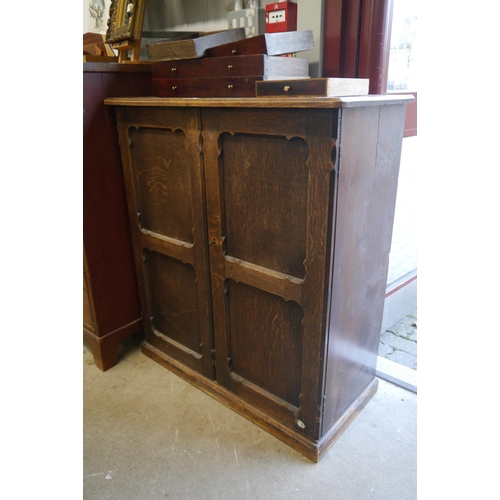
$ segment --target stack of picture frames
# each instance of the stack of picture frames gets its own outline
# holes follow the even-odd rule
[[[108,24],[108,28],[106,34],[106,43],[110,44],[112,48],[118,51],[118,62],[122,63],[127,62],[139,62],[140,50],[146,0],[112,0],[110,6]]]

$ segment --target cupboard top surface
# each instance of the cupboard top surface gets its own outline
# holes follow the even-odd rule
[[[297,97],[289,98],[285,97],[271,98],[267,97],[245,98],[240,99],[232,98],[171,98],[153,97],[119,98],[115,97],[105,99],[105,104],[119,106],[166,107],[216,107],[239,108],[330,108],[362,107],[373,105],[379,106],[384,105],[407,103],[415,98],[411,95],[369,95],[337,98],[331,97]]]

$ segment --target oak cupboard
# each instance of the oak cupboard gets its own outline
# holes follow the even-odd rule
[[[407,96],[369,96],[352,98],[313,98],[185,99],[154,98],[106,99],[106,105],[115,106],[145,334],[142,352],[317,462],[378,389],[375,371],[384,300]]]

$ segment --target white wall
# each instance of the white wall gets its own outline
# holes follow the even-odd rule
[[[109,7],[112,0],[83,0],[83,33],[91,32],[94,33],[106,33],[107,27],[107,21],[109,17]],[[96,19],[91,16],[89,6],[94,5],[100,6],[104,5],[104,11],[102,19],[98,20],[97,27],[96,24]]]

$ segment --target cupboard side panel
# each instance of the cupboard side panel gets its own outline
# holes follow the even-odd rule
[[[342,109],[340,139],[340,156],[337,205],[334,235],[334,252],[331,307],[331,313],[328,328],[327,372],[325,387],[325,401],[322,434],[327,432],[374,379],[384,302],[402,141],[405,105]]]

